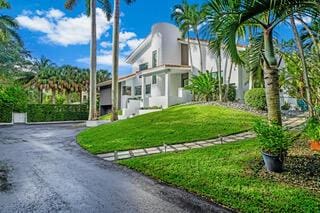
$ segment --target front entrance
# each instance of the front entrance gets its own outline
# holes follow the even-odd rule
[[[27,121],[27,113],[13,113],[13,123],[15,124],[19,124],[20,122],[20,124],[28,122]]]

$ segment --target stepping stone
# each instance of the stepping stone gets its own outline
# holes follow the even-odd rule
[[[196,144],[201,146],[202,145],[208,143],[205,141],[199,141],[201,142],[196,142]]]
[[[154,154],[161,153],[159,152],[161,151],[156,148],[147,148],[146,151],[148,154]]]
[[[129,151],[121,151],[123,152],[118,152],[118,156],[126,155],[130,155]]]
[[[160,152],[166,152],[164,151],[168,152],[172,152],[175,151],[172,147],[168,146],[166,147],[166,151],[164,146],[159,146],[161,147],[157,147],[162,151]]]
[[[134,157],[143,156],[148,154],[144,152],[143,153],[141,152],[139,153],[133,153]]]
[[[97,156],[101,158],[106,158],[115,156],[114,155],[114,153],[108,153],[104,154],[98,154]]]
[[[182,147],[177,147],[176,149],[179,151],[188,150],[190,148],[185,146],[184,146]]]
[[[189,147],[197,145],[195,142],[191,142],[193,143],[184,143],[184,145]]]
[[[118,156],[118,160],[131,158],[131,155],[127,154],[129,155],[122,155]]]
[[[201,145],[204,147],[207,147],[215,145],[212,143],[206,143]]]
[[[132,150],[133,155],[136,156],[142,156],[148,154],[142,149],[138,149],[136,150]]]
[[[109,157],[107,158],[103,158],[104,160],[109,161],[114,161],[116,159],[113,157]]]

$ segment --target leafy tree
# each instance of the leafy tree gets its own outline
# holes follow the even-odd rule
[[[216,41],[224,50],[232,58],[235,63],[242,64],[243,62],[237,49],[237,35],[239,31],[248,28],[248,26],[254,26],[257,31],[263,34],[263,51],[259,53],[262,55],[264,64],[264,72],[265,86],[268,109],[268,116],[269,120],[280,124],[282,123],[280,107],[279,88],[279,78],[278,63],[275,52],[273,37],[275,28],[288,17],[293,13],[297,12],[304,15],[314,15],[319,13],[319,0],[283,0],[279,1],[271,0],[237,0],[233,1],[215,0],[210,0],[208,6],[209,10],[213,12],[212,22],[211,23],[217,37]]]

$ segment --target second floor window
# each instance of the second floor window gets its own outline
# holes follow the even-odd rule
[[[152,52],[152,65],[153,69],[155,67],[157,67],[157,59],[158,55],[157,57],[158,53],[157,55],[157,50],[156,50]]]
[[[139,71],[147,70],[148,68],[148,63],[143,63],[145,64],[140,64],[139,67]]]

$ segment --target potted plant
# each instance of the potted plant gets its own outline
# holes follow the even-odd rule
[[[313,117],[308,120],[305,130],[305,135],[309,138],[311,150],[318,151],[320,151],[320,119],[318,118]]]
[[[266,169],[272,172],[282,172],[283,168],[284,160],[287,154],[288,149],[291,144],[291,139],[288,131],[278,124],[272,123],[263,122],[259,121],[261,122],[257,122],[254,128],[255,131],[262,150],[262,154]]]

